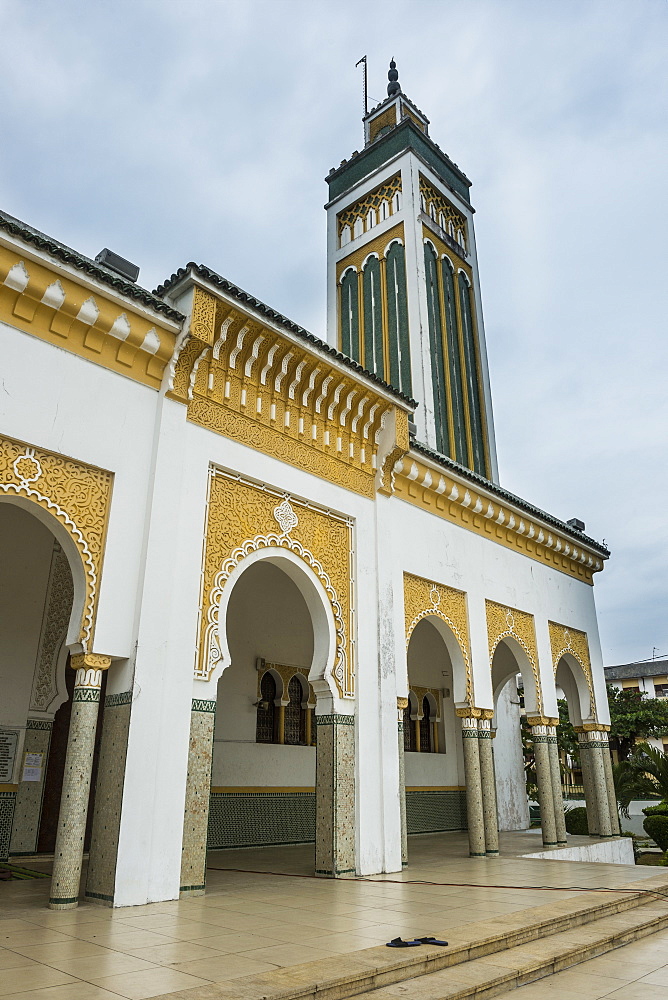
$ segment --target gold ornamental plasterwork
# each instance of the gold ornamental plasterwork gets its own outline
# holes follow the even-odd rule
[[[424,697],[429,694],[432,696],[437,707],[437,716],[431,721],[441,721],[442,713],[442,694],[439,689],[411,686],[409,691],[415,695],[417,706],[417,711],[413,717],[417,719],[423,718],[422,708]]]
[[[353,629],[353,526],[350,520],[262,484],[249,481],[212,466],[209,473],[208,513],[204,547],[202,603],[195,678],[208,680],[222,657],[218,631],[226,626],[217,618],[224,588],[232,572],[247,555],[264,548],[275,547],[287,549],[306,563],[317,576],[329,598],[336,629],[336,649],[333,678],[341,697],[353,697],[355,690],[355,667]]]
[[[551,648],[555,677],[560,659],[564,654],[569,653],[577,660],[581,667],[587,684],[590,700],[590,710],[594,719],[597,717],[590,657],[587,637],[586,633],[554,622],[548,621]]]
[[[314,353],[208,292],[196,286],[189,330],[183,337],[170,365],[167,396],[186,404],[189,421],[371,499],[376,492],[376,474],[395,444],[383,429],[387,426],[404,426],[406,410],[375,391],[373,385],[330,363],[326,354]],[[393,413],[404,418],[393,421]]]
[[[404,228],[403,223],[399,223],[381,235],[365,243],[345,257],[338,261],[336,266],[337,282],[340,282],[343,272],[352,267],[359,271],[368,256],[375,253],[382,259],[385,255],[386,251],[392,241],[398,239],[404,242]]]
[[[390,215],[394,214],[393,197],[397,192],[401,192],[401,174],[397,172],[395,176],[386,181],[380,186],[360,200],[342,211],[337,217],[338,234],[340,238],[344,225],[349,225],[352,233],[354,224],[357,218],[361,218],[366,226],[368,212],[373,209],[378,213],[383,201],[387,202]]]
[[[448,230],[449,223],[452,222],[455,230],[461,230],[466,240],[466,220],[463,214],[460,212],[420,174],[420,193],[424,198],[426,206],[426,214],[430,214],[429,211],[430,204],[433,204],[436,215],[435,221],[440,225],[439,220],[440,213],[444,215],[446,224],[445,229]]]
[[[413,630],[423,618],[438,617],[446,623],[455,637],[462,652],[466,674],[466,700],[472,707],[474,696],[466,599],[463,592],[412,574],[404,573],[404,599],[406,642],[407,650]]]
[[[86,580],[86,593],[78,638],[84,651],[88,651],[92,644],[113,479],[112,473],[77,462],[69,458],[8,438],[0,437],[0,493],[8,498],[23,498],[45,510],[61,524],[72,538],[81,557]]]
[[[543,708],[542,690],[540,680],[534,619],[531,614],[490,601],[486,599],[485,604],[491,667],[495,650],[501,640],[511,637],[517,641],[527,655],[534,680],[538,712],[542,714]]]
[[[579,543],[527,513],[520,513],[502,500],[478,489],[470,482],[443,468],[435,468],[415,452],[399,458],[392,470],[393,493],[405,501],[452,523],[588,584],[593,584],[593,574],[603,569],[603,559],[583,541]]]

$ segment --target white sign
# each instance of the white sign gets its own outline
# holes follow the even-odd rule
[[[39,782],[42,778],[43,761],[44,753],[32,753],[26,752],[24,756],[24,761],[22,777],[22,782]]]
[[[0,729],[0,783],[10,783],[13,777],[14,765],[18,741],[18,733],[13,730]]]

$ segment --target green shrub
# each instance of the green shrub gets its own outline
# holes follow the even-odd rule
[[[647,816],[654,815],[664,815],[668,816],[668,802],[665,801],[653,806],[649,806],[641,811]]]
[[[651,815],[646,818],[643,824],[644,829],[647,834],[658,846],[664,853],[668,850],[668,815],[657,814],[659,815]]]
[[[567,832],[571,834],[588,836],[589,832],[587,817],[587,812],[585,807],[575,807],[565,812],[565,823]]]

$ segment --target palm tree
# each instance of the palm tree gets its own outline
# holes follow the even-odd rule
[[[632,764],[627,761],[622,761],[613,765],[613,778],[616,797],[619,810],[621,814],[624,818],[629,819],[629,807],[631,802],[638,797],[637,790],[638,776]]]
[[[625,763],[631,773],[624,775],[624,792],[623,799],[627,807],[632,798],[659,798],[664,802],[668,802],[668,754],[646,743],[642,743],[637,745],[630,759]],[[618,768],[624,766],[620,764]]]

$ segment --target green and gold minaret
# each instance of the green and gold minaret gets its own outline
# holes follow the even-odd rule
[[[328,342],[420,403],[415,416],[418,441],[487,478],[498,480],[477,261],[468,178],[429,137],[429,120],[402,92],[394,59],[388,74],[387,98],[363,117],[365,146],[328,174]]]

